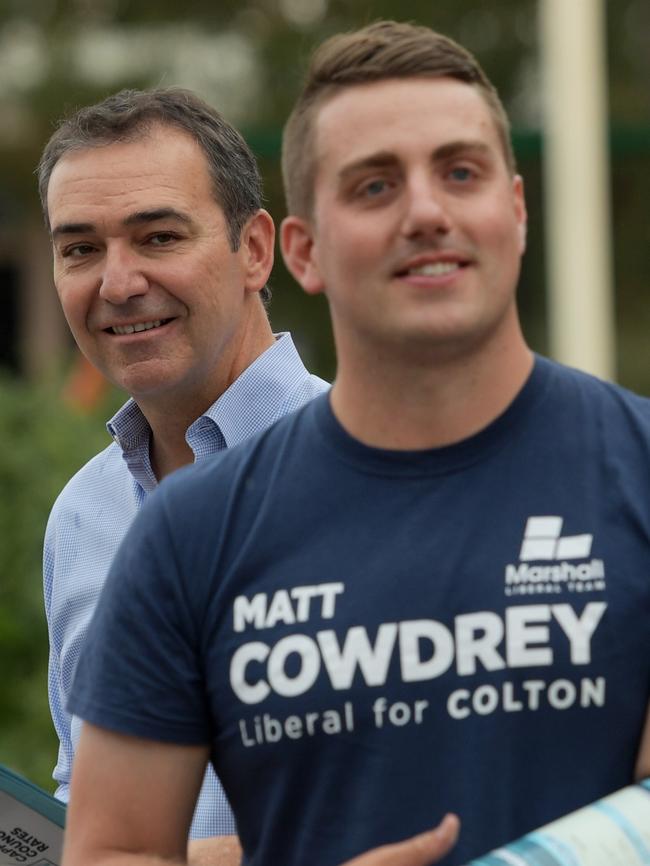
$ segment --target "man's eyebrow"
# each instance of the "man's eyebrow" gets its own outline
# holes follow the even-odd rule
[[[396,165],[399,161],[394,153],[387,151],[380,151],[349,163],[342,168],[339,173],[339,179],[343,181],[348,177],[364,170],[376,168],[378,169]]]
[[[339,179],[343,181],[347,178],[365,170],[375,168],[379,169],[393,166],[399,164],[400,160],[396,154],[390,151],[379,151],[354,161],[344,166],[339,173]],[[446,143],[435,149],[432,154],[432,161],[441,161],[462,153],[478,153],[484,155],[491,153],[491,146],[480,140],[458,140]]]
[[[51,236],[54,241],[59,235],[68,235],[93,233],[96,229],[95,225],[91,223],[63,223],[51,229]]]
[[[170,207],[161,207],[152,209],[134,212],[123,220],[123,225],[128,226],[146,224],[165,219],[175,220],[190,226],[194,222],[189,215]],[[92,223],[74,223],[63,223],[54,227],[51,232],[52,241],[62,235],[91,234],[96,232],[96,225]]]
[[[161,220],[168,219],[176,220],[185,224],[192,224],[193,221],[190,215],[170,207],[161,207],[148,210],[134,212],[124,219],[123,224],[126,226],[144,224]]]
[[[492,152],[492,148],[484,142],[479,140],[457,140],[445,144],[435,149],[432,156],[434,161],[441,161],[465,153],[477,153],[481,155],[487,155]]]

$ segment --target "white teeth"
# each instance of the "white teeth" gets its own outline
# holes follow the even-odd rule
[[[428,263],[418,267],[409,268],[408,273],[411,275],[434,276],[441,276],[453,272],[459,268],[459,264],[456,262],[439,262],[435,263]]]
[[[113,333],[120,335],[127,335],[147,330],[161,326],[163,320],[156,320],[148,322],[138,323],[134,325],[112,326]]]

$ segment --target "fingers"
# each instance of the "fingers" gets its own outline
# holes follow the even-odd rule
[[[221,866],[240,866],[242,851],[238,837],[234,835],[211,837],[191,840],[188,844],[187,859],[188,866],[213,866],[217,864]]]
[[[448,814],[436,828],[418,835],[399,843],[381,846],[347,862],[341,866],[427,866],[437,862],[449,852],[457,840],[460,824],[459,819],[454,814]]]

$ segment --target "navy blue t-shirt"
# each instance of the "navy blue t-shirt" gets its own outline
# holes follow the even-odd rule
[[[270,866],[334,866],[366,849],[424,830],[454,810],[463,822],[459,845],[443,863],[456,866],[631,781],[650,692],[650,401],[538,357],[530,378],[509,409],[486,429],[457,445],[426,451],[389,451],[367,447],[350,437],[333,417],[327,395],[215,461],[206,461],[168,478],[137,518],[114,563],[76,677],[70,710],[97,725],[138,736],[185,744],[210,743],[213,763],[232,804],[247,864]]]

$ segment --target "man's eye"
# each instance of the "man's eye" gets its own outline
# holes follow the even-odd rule
[[[386,181],[382,179],[376,179],[362,185],[361,194],[370,197],[374,197],[379,195],[386,191],[388,185]]]
[[[450,177],[455,181],[465,182],[472,179],[474,176],[473,170],[468,167],[464,166],[460,166],[453,168],[450,172]]]
[[[148,237],[147,242],[154,246],[162,246],[167,245],[177,239],[176,235],[170,232],[159,232],[155,234]]]
[[[63,248],[61,254],[63,258],[82,258],[93,253],[96,248],[90,244],[80,243]]]

